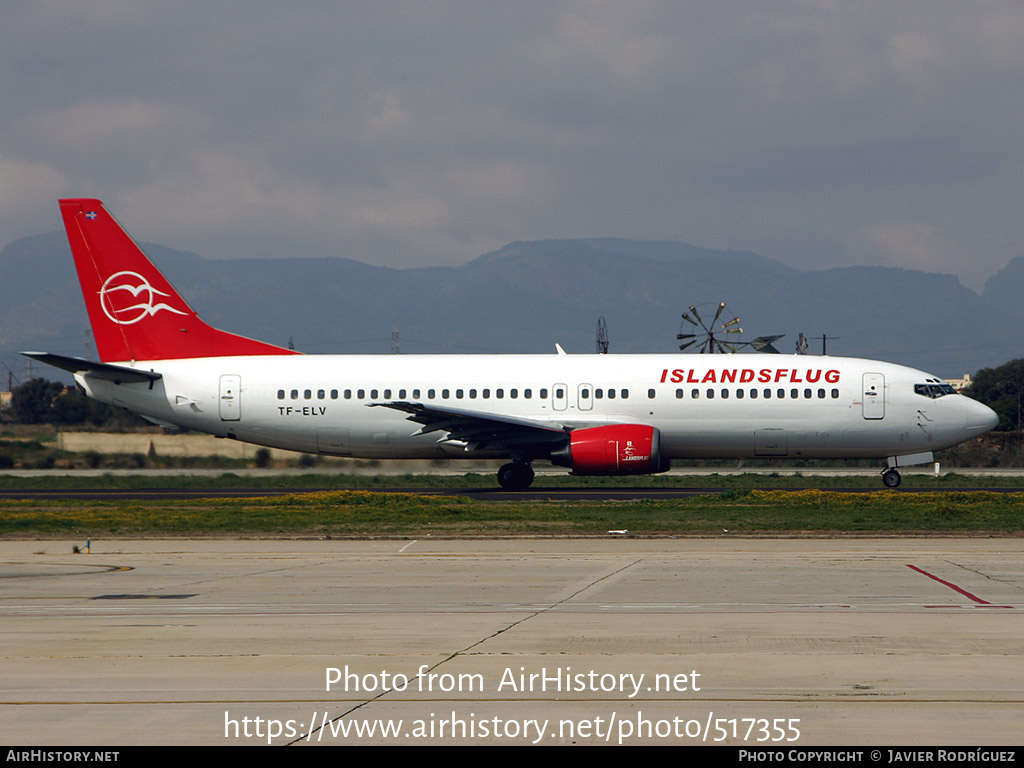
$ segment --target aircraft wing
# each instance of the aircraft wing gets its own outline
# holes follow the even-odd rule
[[[445,436],[442,440],[450,439],[466,443],[473,450],[503,450],[526,449],[532,446],[547,448],[564,438],[569,429],[561,424],[535,421],[485,412],[478,412],[433,405],[427,406],[420,403],[399,401],[384,403],[372,403],[369,407],[385,407],[406,412],[409,420],[423,425],[416,435],[442,431]]]

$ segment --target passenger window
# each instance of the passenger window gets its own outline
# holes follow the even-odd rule
[[[714,397],[714,391],[712,388],[708,388],[706,394],[706,395],[708,399],[713,399]]]
[[[629,395],[629,391],[628,389],[624,389],[620,391],[621,399],[628,399]]]
[[[833,388],[831,392],[831,395],[833,399],[838,399],[839,397],[839,391],[837,388]]]
[[[472,399],[476,399],[477,395],[477,390],[475,389],[470,389],[469,392],[469,398]]]
[[[460,388],[456,390],[456,398],[459,399],[463,399],[464,397],[464,390]]]
[[[344,392],[344,397],[346,400],[351,399],[352,395],[352,390],[347,388]]]
[[[415,399],[420,399],[421,395],[421,391],[418,389],[413,389],[412,393],[412,397]]]
[[[358,400],[359,399],[365,399],[365,390],[363,389],[359,389],[357,393]]]
[[[722,387],[721,394],[722,399],[728,399],[729,397],[729,390]]]
[[[277,392],[277,397],[280,401],[281,400],[285,399],[285,390],[281,389],[280,388]]]
[[[547,388],[541,388],[539,396],[542,400],[547,399],[548,395],[548,391]]]
[[[317,394],[317,398],[321,400],[325,399],[326,394],[324,389],[320,389]]]
[[[825,390],[821,388],[817,390],[817,395],[819,399],[824,399],[826,395]]]
[[[595,399],[602,399],[603,397],[603,390],[600,388],[596,388],[594,394]]]
[[[518,397],[518,390],[516,389],[511,389],[509,394],[511,399],[517,399]]]
[[[384,392],[384,398],[387,399],[391,399],[391,390],[389,389],[385,389]]]
[[[743,399],[745,393],[743,389],[738,389],[736,393],[737,398],[739,399]]]
[[[654,399],[656,394],[655,389],[652,388],[648,390],[648,395],[649,399]]]
[[[555,392],[555,397],[560,399],[565,396],[563,389],[559,388]],[[501,397],[501,390],[498,390],[498,397]]]
[[[312,395],[312,391],[308,389],[304,390],[304,399],[308,400],[311,399]]]
[[[804,391],[804,399],[808,399],[812,397],[812,390],[808,388],[807,387]]]
[[[442,393],[442,399],[449,399],[450,395],[450,390],[448,389],[443,389],[441,395]]]
[[[378,399],[379,395],[379,391],[376,389],[372,389],[370,395],[371,399]]]
[[[750,390],[750,398],[753,399],[757,399],[758,397],[758,391],[755,387]]]
[[[532,397],[532,389],[528,389],[530,388],[524,390],[524,398],[527,399],[531,399]]]
[[[400,389],[398,395],[399,399],[403,400],[406,399],[407,395],[407,390],[403,389]]]
[[[678,399],[682,399],[684,395],[683,391],[680,387],[680,389],[676,389],[675,394],[676,398]]]
[[[429,389],[428,392],[428,399],[435,399],[436,391],[435,389]]]
[[[699,399],[699,390],[695,388],[691,391],[691,395],[692,399]]]
[[[613,389],[609,389],[607,393],[608,399],[614,399],[615,397],[615,390]]]
[[[497,399],[503,399],[504,395],[504,390],[501,388],[495,390],[495,395]]]
[[[489,388],[485,388],[482,393],[484,399],[489,399],[490,397],[490,390]]]
[[[291,399],[293,400],[297,400],[299,395],[298,390],[294,389],[292,390],[291,391]]]
[[[333,400],[337,400],[339,395],[339,391],[336,389],[332,389],[330,393],[330,398]]]

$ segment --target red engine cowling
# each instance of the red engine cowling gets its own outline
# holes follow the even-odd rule
[[[565,443],[551,453],[552,464],[571,468],[573,475],[649,474],[667,471],[670,467],[670,461],[661,459],[660,450],[660,433],[658,429],[647,425],[626,424],[594,427],[576,430],[570,433]]]

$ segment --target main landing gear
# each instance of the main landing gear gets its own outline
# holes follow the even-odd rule
[[[901,474],[895,469],[890,468],[883,471],[882,478],[884,485],[889,488],[897,488],[901,483]]]
[[[521,461],[513,461],[502,466],[498,471],[497,476],[499,483],[504,489],[512,491],[520,491],[528,489],[533,481],[535,475],[533,469],[529,463]]]

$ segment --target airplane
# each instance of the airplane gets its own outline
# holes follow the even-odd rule
[[[203,322],[97,199],[62,199],[59,204],[97,346],[99,361],[39,352],[22,353],[70,372],[89,397],[134,411],[156,424],[195,430],[260,445],[322,455],[374,459],[504,458],[496,477],[503,488],[523,491],[534,481],[533,461],[548,461],[577,475],[636,475],[666,472],[674,459],[884,459],[883,485],[899,487],[901,467],[934,462],[934,453],[990,431],[998,422],[996,414],[929,373],[895,364],[865,359],[769,354],[703,355],[569,355],[556,345],[556,355],[309,355],[216,329]]]

